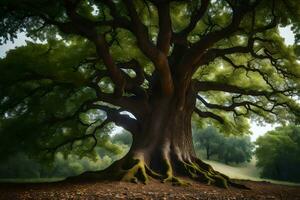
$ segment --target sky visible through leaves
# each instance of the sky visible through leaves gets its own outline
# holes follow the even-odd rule
[[[6,57],[5,56],[7,51],[8,51],[17,47],[22,46],[26,44],[26,41],[33,41],[29,38],[25,36],[27,35],[23,32],[18,34],[18,38],[14,41],[10,41],[3,45],[0,45],[0,58]],[[254,141],[260,136],[273,129],[278,125],[274,124],[268,124],[266,123],[262,125],[258,125],[254,122],[252,123],[251,124],[251,130],[253,134],[251,136],[251,140]],[[294,44],[295,39],[290,26],[280,28],[279,29],[281,35],[285,40],[286,45],[290,45]],[[115,132],[120,132],[122,128],[117,127],[112,131]]]

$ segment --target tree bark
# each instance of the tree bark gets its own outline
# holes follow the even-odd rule
[[[143,116],[139,132],[133,135],[133,142],[130,150],[125,157],[117,161],[103,171],[96,173],[100,176],[95,176],[95,173],[86,173],[82,175],[90,175],[94,178],[99,177],[106,179],[111,179],[135,182],[147,183],[150,177],[155,179],[159,179],[163,182],[169,182],[180,185],[188,184],[189,183],[181,178],[189,178],[209,184],[214,184],[218,186],[227,188],[229,183],[233,185],[238,185],[231,181],[228,177],[216,171],[209,165],[201,161],[195,154],[192,138],[191,119],[196,100],[195,92],[191,83],[186,92],[183,108],[180,102],[182,101],[177,94],[172,97],[161,97],[158,93],[151,98],[152,111],[144,116]]]

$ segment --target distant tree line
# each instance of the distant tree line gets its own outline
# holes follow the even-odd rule
[[[193,139],[196,150],[199,156],[205,156],[206,159],[209,160],[211,159],[226,163],[226,164],[231,163],[240,163],[249,162],[252,157],[254,145],[251,142],[249,136],[226,136],[218,131],[215,127],[208,127],[204,129],[194,129],[193,134]]]

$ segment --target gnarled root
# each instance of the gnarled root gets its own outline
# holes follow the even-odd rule
[[[215,171],[210,167],[203,168],[199,166],[196,162],[191,162],[189,163],[182,161],[180,163],[182,167],[181,171],[191,178],[198,181],[203,182],[209,185],[213,184],[219,187],[228,188],[228,180],[226,176],[224,176],[218,172]]]
[[[172,165],[169,159],[165,159],[163,162],[165,169],[163,173],[157,173],[144,163],[143,156],[134,158],[131,162],[127,163],[128,165],[127,169],[123,170],[123,174],[121,180],[126,181],[132,182],[136,183],[141,182],[145,184],[147,183],[150,177],[156,179],[161,180],[161,183],[170,182],[174,185],[182,186],[189,185],[190,183],[178,177],[177,175],[183,175],[188,177],[194,180],[205,183],[209,185],[215,185],[219,187],[226,188],[231,186],[243,189],[250,189],[245,186],[234,182],[227,176],[221,173],[214,170],[210,165],[205,163],[199,159],[195,158],[190,162],[181,161],[177,161],[178,166],[175,169]]]
[[[165,159],[164,162],[166,166],[165,165],[166,170],[166,174],[163,180],[162,181],[163,183],[167,182],[171,182],[173,184],[171,185],[176,185],[180,186],[189,185],[190,183],[179,178],[174,175],[172,166],[169,160],[167,159]]]
[[[143,158],[135,158],[137,159],[133,159],[131,163],[125,163],[130,167],[127,169],[122,171],[125,173],[122,176],[121,180],[123,181],[127,181],[135,183],[138,183],[139,181],[145,184],[148,182],[149,178],[148,179],[148,174],[149,170],[145,163]],[[146,169],[147,167],[147,171]]]
[[[124,166],[121,171],[123,172],[121,176],[121,180],[136,183],[141,182],[145,184],[148,182],[150,177],[156,179],[161,180],[162,183],[169,182],[170,182],[174,185],[188,185],[188,182],[182,180],[175,176],[174,176],[171,164],[168,160],[165,161],[166,169],[167,167],[166,173],[162,174],[157,173],[153,171],[150,167],[146,165],[142,156],[141,156],[133,158],[130,162],[125,163],[125,168],[124,170]]]
[[[136,183],[140,182],[146,184],[149,180],[151,178],[159,180],[163,183],[168,182],[172,183],[172,185],[176,185],[181,186],[189,185],[190,183],[178,177],[178,175],[187,177],[192,179],[196,181],[202,182],[211,185],[215,185],[219,187],[226,188],[229,186],[231,186],[243,189],[250,189],[245,186],[238,184],[232,181],[229,177],[214,170],[211,166],[196,158],[189,162],[185,161],[179,160],[172,164],[169,159],[164,159],[162,163],[164,166],[162,171],[158,173],[151,169],[145,162],[144,158],[142,155],[124,159],[117,161],[105,170],[96,173],[90,172],[80,175],[80,177],[90,177],[94,179],[98,178],[106,180],[118,180]]]
[[[194,166],[208,177],[213,180],[212,182],[208,182],[209,184],[212,183],[217,186],[219,187],[228,188],[228,186],[230,186],[242,189],[251,189],[245,186],[246,185],[239,184],[235,182],[227,176],[219,172],[214,170],[209,164],[205,163],[201,160],[198,158],[194,158]]]

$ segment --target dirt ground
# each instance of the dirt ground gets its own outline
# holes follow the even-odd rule
[[[49,199],[53,200],[74,199],[81,199],[88,200],[99,199],[103,200],[126,199],[150,199],[156,200],[163,199],[181,199],[218,200],[226,200],[265,199],[272,200],[276,199],[281,200],[287,200],[300,199],[300,187],[279,185],[264,182],[242,181],[241,182],[252,190],[243,190],[234,188],[224,189],[194,182],[189,186],[173,186],[167,183],[163,184],[157,181],[151,181],[148,185],[120,182],[115,182],[75,181],[64,181],[62,182],[53,183],[23,184],[0,184],[0,200],[7,200],[32,199]]]

